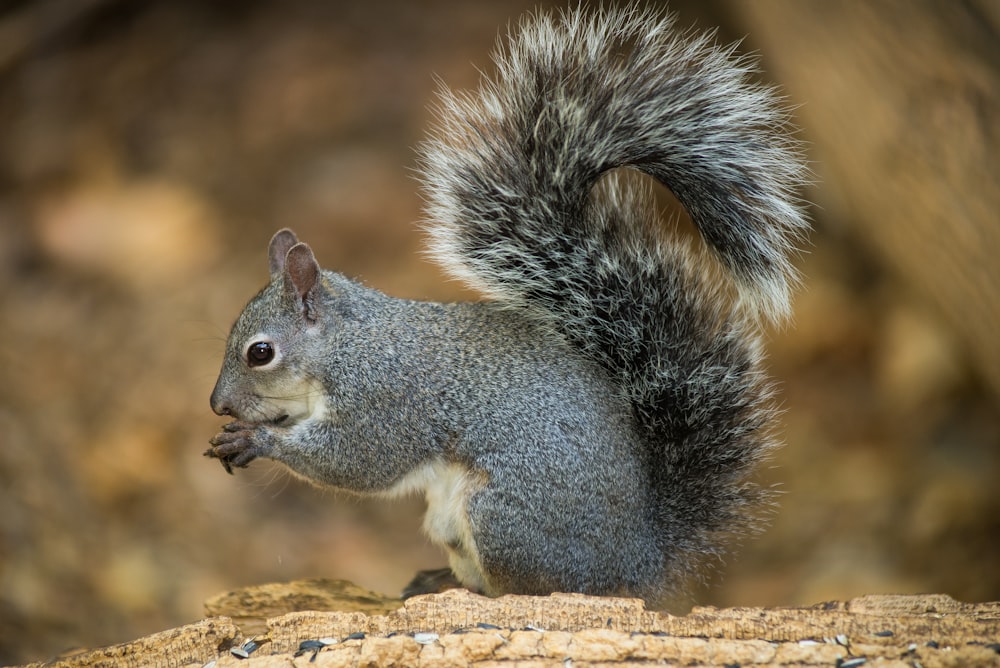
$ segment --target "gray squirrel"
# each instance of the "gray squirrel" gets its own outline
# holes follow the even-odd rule
[[[220,459],[227,472],[261,457],[276,460],[311,482],[349,492],[387,497],[422,492],[426,497],[425,532],[448,551],[450,569],[434,572],[487,595],[569,592],[640,597],[655,604],[677,594],[705,562],[723,554],[726,539],[753,531],[770,495],[749,477],[775,446],[773,388],[761,367],[760,326],[785,319],[797,276],[789,259],[809,227],[797,194],[809,175],[776,92],[751,80],[756,64],[706,35],[677,32],[672,17],[631,5],[619,9],[531,14],[495,52],[496,74],[472,94],[441,93],[439,124],[419,151],[431,253],[447,270],[490,298],[476,303],[434,303],[393,298],[318,265],[311,248],[285,229],[269,242],[270,283],[249,302],[232,328],[211,405],[216,414],[232,417],[204,454]],[[661,229],[650,188],[613,170],[628,167],[652,176],[674,192],[725,272],[712,271],[713,258]],[[418,578],[408,594],[434,588]]]

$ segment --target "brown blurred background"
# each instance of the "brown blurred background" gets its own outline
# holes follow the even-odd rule
[[[310,488],[263,461],[231,478],[200,454],[222,422],[207,406],[228,326],[266,277],[265,243],[276,228],[292,225],[324,263],[394,295],[443,300],[469,297],[422,258],[413,150],[429,120],[436,75],[458,88],[474,85],[498,33],[534,2],[398,2],[38,0],[3,4],[0,24],[0,664],[43,658],[73,647],[119,642],[201,617],[204,598],[232,587],[311,576],[344,578],[383,592],[397,592],[416,569],[443,565],[445,559],[418,532],[423,502],[365,502]],[[994,3],[726,2],[673,2],[682,26],[720,27],[720,38],[763,53],[764,77],[783,85],[810,148],[818,183],[806,196],[818,205],[794,325],[769,334],[770,367],[783,384],[785,448],[761,478],[784,491],[771,529],[746,545],[687,604],[792,605],[878,592],[943,592],[967,601],[1000,600],[1000,383],[997,154],[1000,13]]]

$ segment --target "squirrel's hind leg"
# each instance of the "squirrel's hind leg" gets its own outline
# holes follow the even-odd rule
[[[424,570],[418,571],[411,581],[403,588],[401,598],[406,599],[415,596],[424,594],[439,593],[450,589],[467,588],[457,578],[451,568],[446,568]]]

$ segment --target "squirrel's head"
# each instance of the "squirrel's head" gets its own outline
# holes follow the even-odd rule
[[[329,326],[327,304],[338,289],[330,283],[337,276],[321,270],[311,248],[297,239],[292,231],[284,229],[274,235],[269,246],[269,265],[271,280],[246,306],[230,332],[221,372],[211,396],[211,405],[214,412],[245,421],[291,425],[325,410],[323,389],[315,375],[315,360],[320,359],[323,330]]]

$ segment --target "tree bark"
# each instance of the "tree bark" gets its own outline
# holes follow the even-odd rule
[[[240,649],[250,656],[246,668],[302,666],[493,666],[642,665],[659,661],[690,666],[864,665],[869,662],[882,666],[1000,666],[1000,603],[964,604],[942,595],[914,596],[877,595],[801,608],[695,608],[684,617],[646,610],[642,601],[558,593],[547,597],[508,596],[492,599],[457,590],[392,603],[397,608],[382,615],[358,611],[358,596],[378,607],[392,600],[343,582],[304,581],[246,589],[213,598],[208,607],[228,614],[113,647],[79,653],[47,664],[64,668],[204,665],[214,660],[217,667],[241,665]],[[259,633],[249,634],[232,623],[232,616],[250,621],[261,614],[281,613],[264,620]],[[344,590],[343,611],[295,610],[320,602],[324,608],[337,608],[337,589]],[[245,645],[251,634],[256,645]]]

